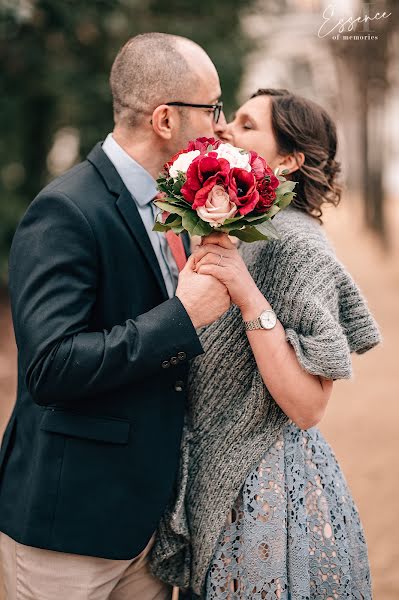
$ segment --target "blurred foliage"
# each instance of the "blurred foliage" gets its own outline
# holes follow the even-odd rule
[[[253,0],[252,11],[257,14],[281,19],[295,29],[305,31],[313,15],[317,17],[313,24],[315,34],[321,24],[323,11],[328,8],[333,10],[335,16],[329,25],[335,25],[335,31],[322,40],[316,38],[319,45],[328,44],[332,62],[340,85],[334,92],[334,101],[342,110],[336,117],[343,131],[356,131],[355,138],[348,143],[349,153],[346,157],[350,177],[346,188],[359,194],[363,203],[365,226],[376,234],[383,246],[388,250],[390,245],[386,212],[387,201],[393,191],[384,186],[384,162],[388,145],[385,116],[393,85],[398,81],[399,17],[399,0],[354,0],[337,3],[320,0]],[[291,66],[295,64],[294,90],[300,85],[304,87],[299,93],[315,92],[312,80],[312,66],[316,53],[308,53],[307,57],[299,52],[299,57],[291,58]],[[364,19],[366,15],[372,19],[371,23],[359,23],[351,30],[346,22],[348,17]],[[273,42],[273,36],[266,37],[263,47],[266,55]],[[343,28],[340,41],[333,41],[339,31],[336,26],[340,17]],[[352,180],[351,164],[359,174],[359,185]],[[379,42],[367,40],[368,31],[377,38]],[[318,84],[323,80],[323,74],[319,74]],[[364,35],[364,39],[356,39],[357,35]],[[341,39],[353,35],[355,39]],[[384,13],[390,18],[381,18]],[[327,9],[327,15],[331,15],[331,11]],[[284,24],[282,30],[284,36]]]
[[[77,128],[80,138],[79,159],[83,159],[93,145],[112,129],[112,108],[108,82],[110,67],[119,48],[128,38],[145,31],[158,31],[174,33],[189,37],[203,46],[214,61],[220,75],[227,112],[234,105],[242,70],[242,59],[249,47],[249,42],[243,38],[239,24],[240,10],[248,5],[241,0],[203,0],[199,3],[193,1],[171,0],[0,0],[0,125],[1,129],[0,152],[0,281],[5,281],[7,268],[7,255],[15,228],[26,207],[50,178],[47,163],[47,157],[57,131],[66,127]]]

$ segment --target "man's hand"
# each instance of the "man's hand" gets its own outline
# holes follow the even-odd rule
[[[194,327],[197,328],[211,324],[227,311],[231,304],[231,300],[226,287],[216,278],[209,275],[202,275],[195,272],[195,260],[193,254],[188,260],[183,270],[180,272],[176,295],[181,301],[193,323]]]

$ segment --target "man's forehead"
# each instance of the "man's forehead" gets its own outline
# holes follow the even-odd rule
[[[212,101],[213,102],[218,102],[222,94],[222,91],[220,87],[219,86],[217,93],[213,96]]]
[[[207,85],[206,86],[207,92],[209,97],[212,102],[215,102],[219,100],[222,94],[222,92],[218,76],[214,77],[216,78],[210,78],[206,81]]]

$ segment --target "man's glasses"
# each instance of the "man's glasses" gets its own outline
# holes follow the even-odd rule
[[[181,102],[172,102],[164,103],[169,106],[187,107],[196,108],[209,109],[213,109],[213,113],[214,123],[218,123],[221,113],[223,109],[223,102],[221,101],[215,104],[193,104]]]

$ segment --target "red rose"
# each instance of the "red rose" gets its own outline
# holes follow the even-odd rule
[[[265,160],[255,152],[251,150],[250,155],[250,164],[251,168],[256,180],[262,179],[268,170],[269,168]]]
[[[273,204],[276,197],[276,193],[273,191],[269,191],[271,192],[260,194],[259,196],[259,200],[255,208],[256,212],[263,213],[268,211],[269,209]]]
[[[262,213],[266,212],[272,205],[276,197],[276,193],[275,191],[279,184],[279,180],[273,173],[269,167],[267,167],[267,173],[262,179],[257,182],[257,189],[259,193],[259,201],[255,209],[258,212]]]
[[[195,140],[189,142],[186,152],[187,151],[199,150],[203,154],[208,153],[208,147],[211,146],[216,150],[222,142],[213,138],[200,137]]]
[[[256,187],[256,180],[253,173],[239,168],[233,168],[230,173],[229,180],[229,192],[231,200],[238,206],[238,212],[242,215],[246,215],[254,209],[259,199],[259,193]]]
[[[224,159],[219,159],[214,156],[206,156],[200,155],[194,159],[187,171],[187,179],[185,183],[181,188],[181,192],[187,202],[189,202],[194,210],[205,204],[209,193],[216,184],[224,186],[226,185],[230,167],[228,161]]]

